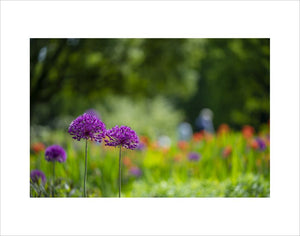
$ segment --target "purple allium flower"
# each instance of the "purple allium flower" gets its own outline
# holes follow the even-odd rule
[[[92,141],[96,141],[100,143],[105,136],[105,132],[106,132],[105,128],[105,124],[95,115],[90,113],[84,113],[84,114],[78,117],[73,121],[71,123],[68,130],[69,134],[73,136],[72,138],[77,140],[79,141],[82,139],[90,140]]]
[[[129,171],[130,171],[130,174],[134,176],[139,177],[142,175],[142,171],[137,167],[131,167]]]
[[[38,170],[32,170],[30,174],[30,179],[31,177],[32,182],[37,183],[39,182],[39,179],[41,179],[42,183],[45,184],[46,180],[45,174],[42,171]]]
[[[111,129],[106,131],[106,137],[107,135],[108,139],[109,140],[105,139],[105,145],[110,146],[115,146],[113,147],[121,146],[128,149],[135,149],[139,143],[138,137],[135,131],[133,130],[129,127],[125,126],[121,126],[121,127],[116,126]]]
[[[256,138],[256,140],[258,144],[259,149],[260,151],[264,151],[266,147],[266,144],[264,140],[260,138]]]
[[[45,152],[45,159],[48,161],[52,162],[56,161],[61,162],[65,162],[66,158],[66,153],[64,149],[61,146],[57,145],[52,145],[47,148]]]
[[[194,152],[190,152],[188,155],[188,159],[191,161],[198,161],[200,158],[201,157],[199,153]]]

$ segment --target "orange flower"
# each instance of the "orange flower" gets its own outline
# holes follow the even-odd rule
[[[123,158],[123,164],[127,167],[133,166],[132,165],[132,163],[130,158],[126,156]]]
[[[258,149],[259,148],[259,144],[254,138],[250,143],[250,147],[254,149]]]
[[[37,142],[38,143],[34,143],[32,146],[32,150],[36,153],[37,153],[41,152],[45,150],[45,145],[42,143],[41,142]]]
[[[194,134],[193,137],[193,141],[197,142],[202,140],[204,137],[204,136],[203,132],[198,132]]]
[[[217,133],[221,135],[224,134],[228,133],[230,130],[229,126],[226,124],[221,124],[218,129]]]
[[[150,144],[150,147],[154,150],[158,148],[159,146],[159,145],[157,141],[153,142]]]
[[[177,162],[181,161],[183,159],[183,155],[179,154],[178,154],[174,156],[174,161]]]
[[[168,147],[163,147],[162,150],[163,154],[167,154],[169,152],[170,148]]]
[[[139,141],[147,146],[148,146],[150,142],[149,141],[148,137],[144,136],[141,136]]]
[[[255,131],[253,127],[248,125],[245,125],[242,130],[243,136],[247,139],[251,138],[253,135]]]
[[[180,140],[182,141],[178,141],[177,146],[178,144],[179,149],[183,150],[187,150],[189,146],[188,142],[186,141]]]
[[[224,158],[228,157],[232,152],[232,147],[230,146],[226,146],[223,150],[222,155]]]
[[[211,141],[213,139],[214,135],[208,132],[204,131],[204,136],[206,141]]]
[[[256,164],[258,167],[261,166],[262,162],[260,159],[257,159],[256,162]]]

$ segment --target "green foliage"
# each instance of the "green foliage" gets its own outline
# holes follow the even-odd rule
[[[193,123],[201,108],[208,107],[214,112],[214,121],[216,125],[223,123],[227,123],[238,128],[245,124],[249,124],[258,128],[262,123],[266,123],[269,119],[270,109],[270,43],[269,39],[207,39],[200,49],[202,57],[199,63],[200,80],[198,80],[198,91],[189,100],[184,102],[180,101],[179,103],[189,115],[190,122]]]
[[[132,191],[128,193],[128,197],[268,197],[270,193],[270,188],[269,181],[262,178],[258,176],[250,175],[242,175],[237,179],[237,183],[233,183],[230,179],[225,180],[221,182],[215,181],[191,179],[186,182],[176,182],[171,179],[166,181],[162,181],[157,183],[146,183],[141,181],[137,181],[133,184]]]
[[[180,98],[185,98],[196,92],[197,72],[193,67],[195,57],[192,57],[193,51],[187,48],[188,41],[184,39],[84,39],[77,40],[64,39],[31,39],[30,62],[31,89],[30,93],[31,113],[31,123],[48,124],[50,120],[61,115],[77,114],[88,108],[100,103],[103,99],[110,95],[120,95],[138,99],[152,98],[158,95],[173,96]]]
[[[227,123],[237,128],[244,124],[249,124],[259,128],[260,124],[268,122],[270,110],[270,39],[265,39],[30,39],[30,92],[31,124],[52,125],[52,121],[63,116],[76,116],[89,108],[93,108],[102,103],[107,97],[120,96],[137,101],[152,99],[158,96],[167,98],[179,110],[184,111],[185,118],[193,124],[201,109],[208,106],[214,113],[214,121],[217,126],[221,123]]]
[[[144,100],[139,100],[135,101],[128,98],[111,96],[104,99],[102,103],[103,105],[99,105],[97,108],[107,128],[113,128],[116,124],[121,125],[126,125],[131,127],[140,135],[145,135],[151,138],[155,138],[161,135],[168,135],[175,138],[176,136],[176,128],[179,123],[183,118],[183,115],[178,111],[174,109],[170,102],[162,97],[156,97],[152,99]]]

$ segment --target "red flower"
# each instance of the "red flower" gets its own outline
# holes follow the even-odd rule
[[[243,136],[247,139],[251,138],[253,135],[255,131],[253,127],[248,125],[245,125],[242,130]]]
[[[187,150],[189,146],[188,142],[186,141],[178,141],[178,144],[177,144],[179,148],[179,149],[183,150]]]
[[[259,148],[259,144],[257,140],[253,139],[250,143],[250,147],[254,149],[258,149]]]
[[[174,161],[177,162],[181,161],[183,158],[184,157],[180,154],[176,154],[174,157]]]
[[[131,167],[132,165],[131,159],[129,157],[125,156],[123,159],[123,164],[127,167]]]
[[[210,141],[213,139],[214,135],[208,132],[204,131],[204,134],[205,140],[209,142]]]
[[[224,134],[228,133],[230,130],[229,126],[226,124],[221,124],[218,129],[218,132],[217,133],[221,135]]]
[[[193,141],[197,142],[202,140],[204,137],[204,136],[203,132],[198,132],[194,134],[193,137]]]
[[[226,146],[223,150],[222,155],[224,158],[228,157],[232,152],[232,147],[230,146]]]
[[[42,143],[41,142],[37,142],[38,143],[34,143],[32,146],[32,150],[36,153],[37,153],[41,152],[45,150],[45,145]]]

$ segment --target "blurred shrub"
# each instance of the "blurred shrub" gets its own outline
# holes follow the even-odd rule
[[[156,97],[153,99],[146,99],[134,100],[127,97],[115,96],[110,96],[102,102],[106,105],[101,105],[97,106],[97,111],[99,111],[102,119],[106,125],[107,128],[111,128],[116,125],[126,125],[132,127],[139,135],[146,135],[152,138],[154,138],[160,135],[167,135],[171,137],[175,137],[177,131],[176,130],[179,123],[182,120],[183,116],[181,112],[174,109],[170,102],[162,97]]]

